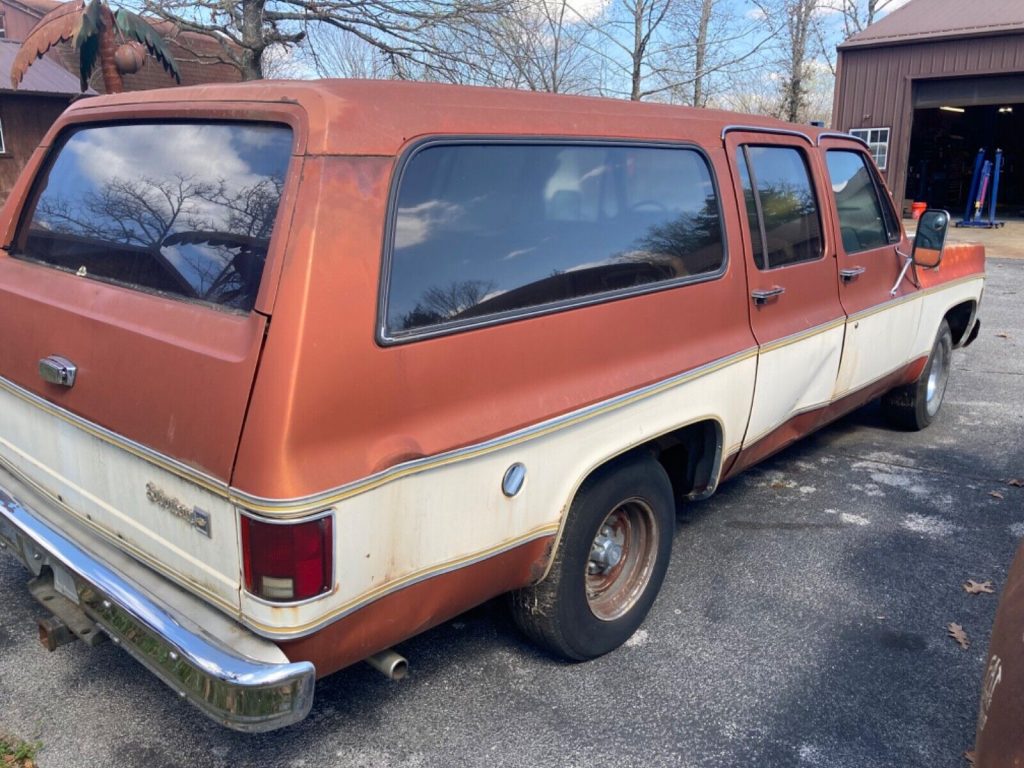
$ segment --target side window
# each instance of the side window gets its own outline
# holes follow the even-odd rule
[[[751,229],[755,263],[759,269],[770,269],[820,258],[823,254],[823,237],[818,205],[803,152],[791,147],[745,145],[739,149],[738,163],[746,201],[748,221]]]
[[[884,214],[886,202],[879,198],[877,186],[864,155],[856,151],[830,150],[826,154],[827,165],[840,224],[841,237],[845,251],[850,254],[885,246],[890,242],[889,226]]]
[[[667,282],[718,274],[725,262],[719,203],[709,167],[703,155],[693,149],[646,146],[494,143],[430,145],[413,154],[405,166],[397,188],[384,313],[386,335],[396,337],[480,322],[481,318],[500,317],[536,308],[553,307],[615,292],[631,292]]]

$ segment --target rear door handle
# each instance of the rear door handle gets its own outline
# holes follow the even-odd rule
[[[770,300],[781,295],[785,292],[785,288],[780,286],[773,286],[772,288],[755,290],[751,292],[751,296],[755,304],[759,306],[766,304]]]
[[[866,271],[866,268],[861,266],[857,266],[852,268],[840,270],[840,277],[845,284],[855,280]]]
[[[73,362],[61,356],[53,355],[40,360],[38,370],[41,377],[46,382],[71,388],[74,384],[77,374],[77,367]]]

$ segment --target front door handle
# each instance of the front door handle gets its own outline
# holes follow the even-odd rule
[[[765,304],[770,300],[779,296],[785,292],[785,288],[780,286],[774,286],[769,289],[760,289],[750,292],[755,305],[761,306]]]
[[[844,283],[849,283],[855,280],[866,271],[866,268],[861,266],[857,266],[852,268],[840,270],[840,277]]]

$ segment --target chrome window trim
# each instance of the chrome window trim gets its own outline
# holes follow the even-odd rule
[[[858,143],[868,150],[870,148],[866,140],[848,133],[833,131],[827,131],[818,135],[816,145],[820,147],[823,139],[832,139],[851,140]]]
[[[579,138],[559,136],[513,136],[437,135],[416,141],[403,150],[396,162],[392,176],[388,198],[379,286],[375,339],[379,346],[386,347],[449,335],[614,301],[719,279],[725,275],[729,267],[729,247],[721,189],[711,157],[703,147],[691,141],[634,140],[617,138]],[[688,150],[696,152],[705,163],[717,201],[721,234],[722,264],[716,271],[581,297],[503,312],[472,319],[438,324],[407,332],[391,333],[387,326],[387,312],[393,260],[392,256],[397,217],[397,199],[403,177],[410,162],[421,150],[437,146],[457,146],[461,145],[523,145],[585,147],[620,147]]]
[[[729,133],[738,132],[763,133],[768,134],[798,137],[803,139],[808,142],[811,146],[815,146],[815,143],[808,134],[794,129],[771,127],[763,127],[737,124],[724,127],[721,133],[721,139],[724,141]]]

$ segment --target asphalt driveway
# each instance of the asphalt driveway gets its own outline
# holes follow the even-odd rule
[[[665,586],[645,626],[621,650],[586,665],[565,665],[533,651],[516,633],[497,602],[482,607],[400,646],[412,665],[409,679],[393,684],[361,664],[321,682],[309,720],[286,730],[256,737],[231,733],[211,724],[111,643],[92,650],[75,644],[48,655],[35,640],[34,618],[42,613],[25,589],[26,573],[9,558],[0,558],[0,730],[44,742],[39,762],[43,767],[282,766],[850,766],[965,766],[962,752],[972,745],[979,684],[997,596],[964,594],[961,581],[992,579],[1000,588],[1024,526],[1024,490],[1005,483],[1024,474],[1024,261],[992,259],[982,312],[983,330],[973,347],[955,354],[953,377],[939,421],[921,434],[898,433],[884,427],[876,404],[865,408],[743,475],[680,517],[672,564]],[[945,635],[948,622],[963,624],[972,642],[965,651]]]

